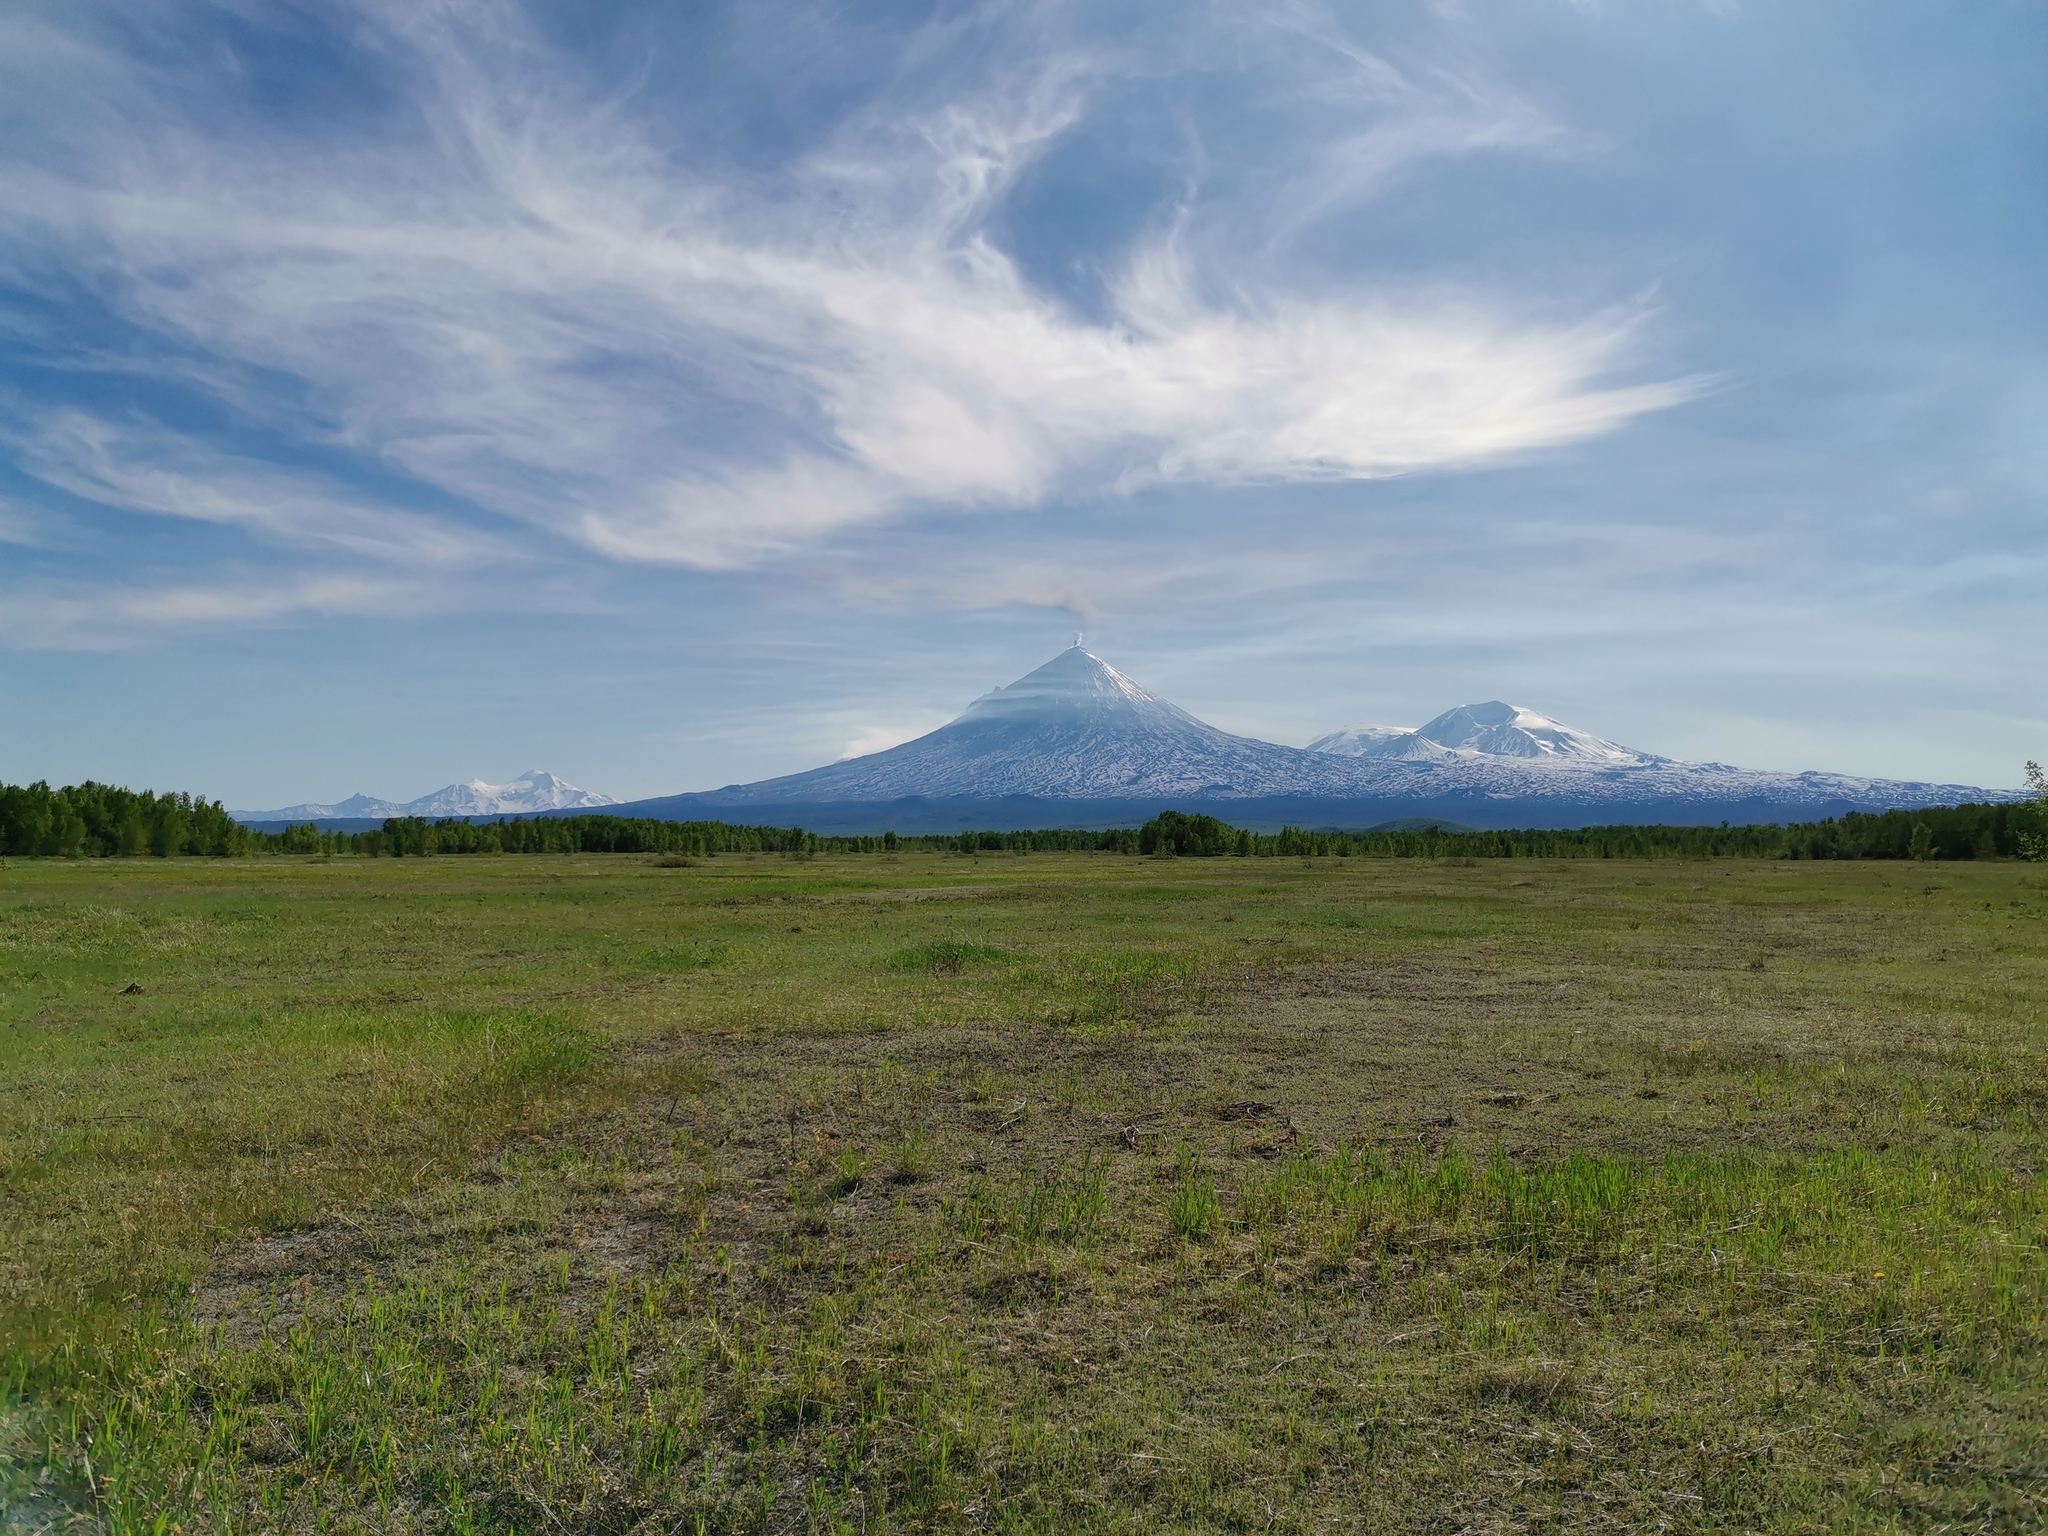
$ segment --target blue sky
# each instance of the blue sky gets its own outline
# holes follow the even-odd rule
[[[2035,4],[1462,0],[1406,5],[667,5],[28,1],[0,11],[0,776],[192,787],[251,808],[364,791],[396,797],[536,766],[623,797],[701,788],[803,768],[926,730],[1087,630],[1091,649],[1215,724],[1285,742],[1502,696],[1631,745],[1681,757],[2009,786],[2048,743],[2048,13]]]

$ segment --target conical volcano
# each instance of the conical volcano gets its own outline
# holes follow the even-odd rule
[[[1077,644],[1012,684],[983,696],[947,725],[899,747],[803,773],[718,791],[720,801],[737,805],[919,799],[1041,799],[1068,800],[1242,797],[1246,794],[1345,791],[1357,777],[1341,759],[1228,734],[1157,697]]]

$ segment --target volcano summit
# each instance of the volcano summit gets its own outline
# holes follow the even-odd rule
[[[1419,728],[1350,727],[1298,749],[1223,732],[1153,694],[1077,644],[1024,677],[975,701],[948,725],[898,747],[798,774],[620,806],[618,814],[796,824],[825,833],[1131,825],[1166,808],[1204,812],[1262,831],[1292,825],[1365,827],[1403,818],[1433,818],[1480,827],[1551,827],[1636,822],[1688,824],[1809,820],[1840,814],[2009,797],[1969,786],[1895,782],[1828,773],[1785,774],[1681,762],[1611,743],[1525,708],[1497,701],[1454,708]]]

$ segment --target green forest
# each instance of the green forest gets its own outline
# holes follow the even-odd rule
[[[236,824],[219,802],[187,794],[136,792],[91,781],[57,790],[40,781],[26,786],[0,785],[0,855],[90,857],[148,855],[222,856],[263,851],[263,839]]]
[[[1937,859],[2048,858],[2048,800],[1856,814],[1809,823],[1707,827],[1630,825],[1557,830],[1469,831],[1432,828],[1351,832],[1287,827],[1272,835],[1236,828],[1212,816],[1167,811],[1136,829],[988,831],[928,835],[828,836],[793,828],[734,825],[718,821],[679,822],[598,814],[474,822],[401,817],[361,832],[324,831],[310,824],[269,833],[240,826],[218,802],[190,794],[139,792],[92,782],[57,789],[41,781],[25,786],[0,785],[0,855],[69,857],[310,855],[380,857],[480,854],[650,854],[705,857],[765,852],[795,856],[902,851],[1016,854],[1078,852],[1190,857],[1595,858]]]

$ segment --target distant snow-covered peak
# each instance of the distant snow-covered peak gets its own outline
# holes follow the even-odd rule
[[[579,788],[546,771],[535,769],[502,784],[478,779],[450,786],[408,804],[405,814],[429,816],[456,816],[510,814],[559,809],[592,808],[618,803],[613,797]]]
[[[1352,757],[1377,755],[1386,745],[1412,735],[1415,728],[1404,726],[1357,725],[1342,728],[1317,738],[1308,744],[1307,750]]]
[[[333,804],[306,803],[270,811],[237,813],[240,819],[250,821],[280,821],[342,818],[369,819],[413,816],[430,818],[519,814],[546,810],[595,808],[619,803],[614,797],[579,788],[544,770],[531,770],[503,783],[492,783],[479,778],[449,786],[407,802],[395,802],[360,794]]]

